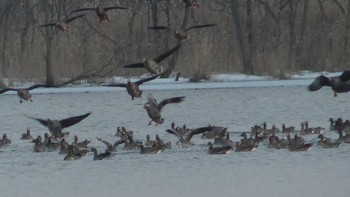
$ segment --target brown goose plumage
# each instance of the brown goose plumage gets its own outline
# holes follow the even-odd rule
[[[97,16],[98,16],[100,22],[109,22],[111,21],[111,17],[107,12],[108,10],[117,9],[129,9],[126,7],[117,6],[107,7],[102,7],[96,4],[94,8],[83,8],[77,9],[72,11],[73,14],[73,12],[88,11],[95,11]]]
[[[187,32],[192,29],[196,29],[200,28],[216,26],[216,24],[207,24],[205,25],[197,25],[189,27],[184,30],[181,30],[166,26],[158,26],[148,27],[149,29],[156,30],[170,30],[174,31],[174,34],[175,38],[181,41],[189,39],[190,37]]]
[[[65,20],[61,20],[53,23],[50,23],[39,26],[42,27],[54,26],[63,32],[67,32],[67,34],[70,30],[70,26],[67,24],[69,23],[76,19],[84,16],[86,14],[83,14],[79,15],[69,18]]]
[[[153,74],[158,75],[160,75],[165,71],[163,67],[159,65],[159,63],[173,53],[178,49],[180,48],[181,44],[180,44],[175,47],[157,57],[153,59],[143,59],[143,62],[141,63],[137,63],[123,66],[126,68],[144,68],[146,69]]]
[[[135,82],[130,82],[132,81],[128,80],[127,83],[113,84],[108,85],[104,85],[104,86],[113,87],[125,87],[129,95],[131,96],[132,100],[134,100],[134,98],[141,98],[143,91],[139,89],[139,86],[145,82],[147,82],[155,79],[159,76],[157,75],[155,76],[150,77],[142,79],[141,79]]]
[[[172,103],[179,103],[183,101],[184,101],[185,96],[179,97],[174,97],[162,100],[159,104],[153,97],[151,93],[149,93],[147,98],[148,100],[148,101],[144,106],[144,107],[146,110],[148,115],[151,119],[151,120],[148,125],[149,125],[153,122],[152,121],[156,123],[156,125],[161,124],[164,122],[164,118],[161,117],[161,111],[163,107],[167,104]]]
[[[308,87],[308,90],[311,91],[316,91],[320,89],[324,86],[330,86],[334,92],[334,97],[338,96],[337,95],[337,93],[342,93],[349,92],[350,90],[350,70],[346,70],[348,71],[344,71],[340,76],[330,77],[329,78],[322,75],[316,78],[315,79]]]
[[[18,96],[20,97],[20,103],[24,102],[22,101],[24,100],[33,102],[32,97],[32,96],[29,91],[34,89],[37,88],[43,87],[44,88],[56,88],[60,86],[47,85],[43,84],[37,84],[32,86],[31,86],[27,88],[5,88],[0,90],[0,94],[2,94],[8,91],[16,91]]]

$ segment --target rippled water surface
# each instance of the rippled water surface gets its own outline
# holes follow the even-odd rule
[[[144,98],[132,101],[125,91],[92,91],[67,93],[33,94],[33,103],[27,102],[19,105],[17,95],[0,95],[2,105],[0,115],[0,134],[6,133],[12,141],[12,145],[0,149],[0,180],[1,196],[105,196],[109,195],[122,196],[245,196],[348,196],[350,176],[348,168],[350,161],[350,144],[341,144],[338,149],[321,149],[316,145],[308,152],[290,152],[286,150],[267,150],[267,142],[262,143],[255,152],[238,153],[234,152],[228,155],[207,155],[207,141],[197,136],[193,136],[194,147],[183,151],[175,145],[177,139],[164,131],[169,128],[172,121],[179,125],[186,124],[190,128],[204,126],[209,124],[228,127],[234,141],[240,140],[238,132],[249,131],[252,125],[267,122],[269,128],[273,123],[280,128],[282,123],[299,127],[301,121],[308,120],[310,126],[321,126],[328,129],[329,125],[328,119],[341,117],[350,119],[350,94],[342,94],[334,98],[329,87],[314,93],[307,92],[303,85],[293,87],[259,87],[216,89],[145,91]],[[37,122],[26,117],[61,119],[81,114],[92,112],[90,116],[78,124],[66,129],[72,134],[67,141],[72,141],[73,135],[77,135],[80,140],[88,139],[93,142],[89,145],[101,152],[105,149],[105,145],[96,140],[97,136],[112,142],[118,141],[114,136],[117,126],[123,126],[134,131],[135,138],[143,141],[148,133],[153,139],[157,133],[166,141],[172,141],[173,148],[158,155],[141,155],[136,151],[119,150],[115,156],[108,160],[94,161],[91,154],[77,161],[63,161],[64,155],[60,155],[56,152],[34,153],[32,143],[19,140],[22,133],[30,126],[33,136],[42,135],[48,130]],[[164,124],[156,126],[147,126],[149,119],[143,107],[148,91],[159,101],[168,97],[187,96],[183,103],[164,106],[162,115],[165,119]],[[338,134],[326,130],[325,135],[336,139]],[[317,143],[316,136],[307,136],[306,141]]]

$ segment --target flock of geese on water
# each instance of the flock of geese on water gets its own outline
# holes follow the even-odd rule
[[[338,140],[333,141],[322,134],[324,128],[317,127],[315,128],[308,127],[308,122],[301,123],[301,130],[293,138],[289,135],[296,132],[295,127],[286,127],[283,123],[281,131],[274,126],[268,130],[265,122],[262,127],[256,125],[251,128],[251,135],[249,139],[246,132],[241,133],[242,139],[238,142],[234,142],[230,139],[230,135],[226,127],[216,126],[208,126],[190,129],[185,125],[176,128],[175,123],[171,123],[171,128],[165,131],[179,138],[177,144],[183,148],[188,148],[195,145],[191,142],[192,136],[202,134],[201,138],[213,140],[213,142],[208,142],[208,154],[226,154],[233,150],[237,152],[244,151],[251,151],[255,150],[261,141],[268,140],[268,147],[279,149],[286,148],[291,151],[302,151],[309,150],[313,144],[308,143],[300,136],[317,133],[320,140],[317,145],[327,148],[337,148],[341,142],[350,143],[350,121],[339,118],[336,120],[330,119],[331,125],[329,130],[336,130],[339,134]],[[90,140],[86,140],[79,142],[77,136],[74,136],[74,141],[70,144],[66,141],[70,133],[62,131],[63,129],[74,125],[88,117],[91,113],[86,114],[75,116],[60,120],[46,119],[37,118],[28,116],[28,118],[35,120],[49,129],[50,135],[46,132],[43,140],[40,135],[34,139],[32,138],[29,127],[21,137],[22,140],[29,140],[34,143],[33,152],[39,152],[54,151],[58,150],[60,154],[65,154],[64,160],[75,160],[87,155],[88,151],[94,154],[93,160],[101,160],[110,157],[115,154],[118,146],[124,144],[124,149],[129,150],[137,149],[142,154],[155,154],[160,153],[167,149],[171,148],[171,142],[164,142],[157,134],[155,140],[151,140],[148,134],[145,142],[134,140],[133,132],[123,127],[118,127],[115,135],[119,138],[116,142],[112,143],[100,138],[96,139],[106,145],[106,150],[102,153],[98,153],[96,148],[89,147]],[[103,86],[126,88],[132,100],[141,97],[143,92],[139,86],[144,83],[158,78],[165,70],[158,64],[181,47],[181,43],[168,51],[152,59],[145,59],[140,63],[129,64],[124,66],[126,68],[144,68],[151,73],[151,76],[134,82],[128,80],[127,83],[109,84]],[[324,86],[331,86],[335,96],[339,93],[344,93],[350,91],[350,70],[343,72],[340,76],[328,77],[322,75],[316,78],[308,87],[308,91],[316,91],[320,89]],[[165,99],[158,103],[150,92],[147,96],[147,101],[143,106],[150,120],[149,125],[153,122],[157,125],[163,123],[164,119],[161,115],[162,108],[168,104],[180,103],[184,101],[185,96],[174,97]],[[30,91],[37,88],[59,88],[64,85],[55,85],[37,84],[26,88],[8,88],[0,89],[0,94],[10,91],[15,91],[20,99],[20,104],[24,101],[33,101]],[[71,11],[74,13],[84,11],[94,10],[99,18],[100,22],[110,22],[111,18],[107,13],[108,10],[117,9],[127,9],[129,8],[117,6],[103,8],[98,5],[92,8],[82,8]],[[214,24],[192,26],[182,31],[170,27],[162,26],[148,27],[156,31],[165,29],[174,31],[176,39],[182,41],[190,38],[186,32],[192,29],[215,26]],[[64,32],[69,32],[70,28],[68,24],[72,21],[83,16],[85,14],[81,14],[68,19],[52,23],[41,25],[41,27],[45,27],[54,26]],[[199,7],[199,2],[196,0],[184,0],[186,8]],[[0,148],[8,146],[11,142],[6,133],[0,141]],[[277,133],[287,133],[287,139],[279,138]]]

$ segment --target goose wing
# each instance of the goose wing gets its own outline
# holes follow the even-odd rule
[[[161,110],[166,104],[173,103],[179,103],[183,101],[184,101],[185,97],[186,96],[183,96],[179,97],[174,97],[162,100],[157,106],[160,112]]]
[[[311,91],[316,91],[320,89],[324,86],[330,86],[330,83],[329,78],[326,77],[322,75],[316,78],[315,79],[308,87],[308,90]]]
[[[134,64],[125,65],[122,67],[129,68],[143,68],[144,67],[144,63],[136,63]]]
[[[86,14],[83,14],[79,15],[66,19],[65,22],[68,23],[76,19],[84,16]]]
[[[148,29],[157,30],[176,30],[172,28],[167,26],[151,26],[153,27],[148,27]]]
[[[189,27],[184,30],[186,32],[192,29],[200,28],[209,27],[216,26],[216,24],[208,24],[204,25],[197,25]]]
[[[207,126],[209,127],[202,127],[191,130],[186,136],[186,141],[190,141],[194,134],[195,135],[200,134],[210,130],[214,128],[211,126]]]
[[[140,85],[144,83],[145,82],[147,82],[155,79],[160,75],[156,75],[148,78],[141,79],[136,82],[134,82],[138,85]]]
[[[105,7],[104,10],[106,11],[114,9],[128,9],[128,7],[117,6],[114,6],[110,7]]]
[[[123,83],[117,83],[119,84],[114,84],[104,85],[102,86],[113,87],[126,87],[127,84]]]
[[[30,117],[26,116],[29,118],[37,121],[44,126],[46,126],[47,128],[48,122],[48,121],[44,119]]]
[[[344,71],[339,77],[341,80],[341,81],[345,82],[350,81],[350,70],[346,70],[348,71]]]
[[[0,90],[0,94],[4,93],[8,91],[18,91],[18,89],[10,88],[5,88]]]
[[[29,90],[33,90],[33,89],[42,87],[45,88],[53,88],[58,87],[60,86],[51,85],[41,84],[37,84],[32,86],[31,86],[26,89]]]
[[[92,113],[86,113],[86,114],[78,116],[70,117],[59,121],[63,129],[64,128],[69,127],[75,124],[76,124],[84,119],[90,115]]]
[[[76,9],[72,11],[71,12],[71,13],[83,11],[89,10],[90,11],[94,11],[97,9],[95,8],[79,8],[81,9]]]
[[[39,26],[41,27],[54,26],[57,24],[55,23],[50,23],[41,25]]]
[[[154,59],[155,62],[159,64],[160,62],[173,53],[180,48],[181,44],[178,45],[166,52],[162,54],[155,58]]]

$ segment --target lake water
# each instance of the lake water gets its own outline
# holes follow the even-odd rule
[[[308,92],[305,86],[276,86],[274,87],[246,87],[228,88],[152,90],[146,87],[143,98],[132,100],[125,90],[118,88],[82,88],[69,92],[50,91],[33,94],[33,102],[25,102],[19,105],[19,99],[15,94],[0,95],[1,108],[0,117],[0,134],[6,133],[12,141],[12,145],[0,149],[0,180],[1,196],[114,196],[210,196],[294,196],[348,196],[350,176],[348,165],[350,161],[350,144],[341,144],[338,149],[322,149],[316,145],[317,141],[316,135],[306,137],[306,141],[315,144],[311,151],[303,152],[290,152],[286,150],[272,150],[267,148],[267,142],[262,143],[255,152],[233,152],[227,155],[207,155],[207,141],[197,136],[193,136],[194,147],[185,151],[175,146],[177,138],[165,132],[173,121],[178,125],[186,124],[190,128],[205,126],[209,124],[228,127],[234,141],[240,140],[238,132],[249,131],[251,126],[267,122],[269,129],[274,123],[280,129],[282,123],[300,129],[300,122],[307,120],[310,127],[321,126],[329,129],[329,117],[350,119],[350,94],[341,94],[334,98],[330,89],[326,88],[314,93]],[[44,134],[48,130],[37,122],[26,117],[61,119],[86,113],[93,112],[90,116],[78,124],[66,129],[71,134],[67,141],[72,142],[73,136],[77,135],[80,141],[86,139],[92,140],[90,147],[96,147],[99,153],[105,150],[105,145],[96,140],[96,136],[114,143],[118,139],[114,136],[117,126],[123,126],[134,131],[135,139],[145,140],[147,133],[154,139],[156,134],[166,141],[172,141],[173,148],[158,155],[142,155],[135,151],[118,150],[117,154],[108,160],[94,161],[91,153],[78,161],[63,161],[64,155],[60,155],[56,152],[34,153],[32,143],[20,140],[21,135],[29,126],[34,137]],[[170,104],[164,107],[162,115],[165,119],[164,124],[147,126],[149,119],[143,107],[148,91],[159,101],[166,98],[178,96],[186,96],[185,102],[178,104]],[[326,130],[325,135],[337,139],[337,133]]]

